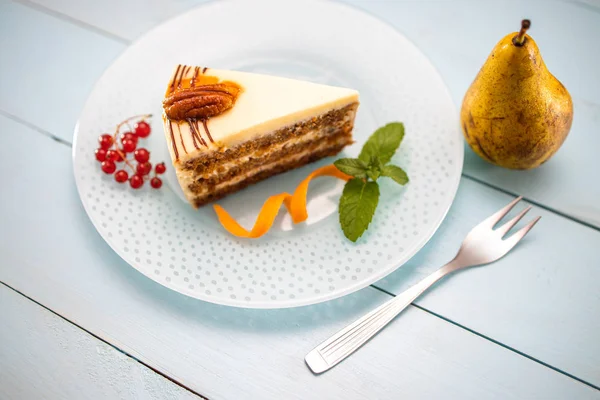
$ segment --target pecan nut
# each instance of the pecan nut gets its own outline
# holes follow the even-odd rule
[[[167,117],[172,120],[197,119],[206,119],[220,114],[232,108],[241,90],[239,86],[232,82],[220,82],[222,83],[201,85],[176,91],[168,97],[164,99],[163,106]]]

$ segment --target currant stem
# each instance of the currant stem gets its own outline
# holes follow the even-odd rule
[[[143,120],[148,119],[152,117],[152,114],[142,114],[134,116],[133,116],[126,119],[117,125],[115,134],[118,134],[122,125],[127,124],[128,124],[129,121],[135,119],[139,119]],[[131,129],[131,126],[128,127]]]
[[[125,156],[123,158],[125,163],[127,163],[125,164],[131,168],[133,173],[135,174],[136,173],[136,169],[134,167]]]
[[[117,144],[116,137],[116,132],[115,134],[112,145],[111,149],[112,149],[116,150],[119,155],[123,160],[126,164],[128,166],[132,169],[133,173],[137,172],[136,171],[132,164],[131,164],[127,158],[127,154],[120,149]]]
[[[141,115],[136,115],[128,118],[119,123],[116,127],[116,129],[113,135],[113,142],[112,147],[118,152],[120,156],[126,164],[126,165],[130,167],[134,175],[136,173],[136,169],[129,161],[125,152],[120,149],[117,144],[117,136],[120,131],[122,126],[126,124],[131,132],[134,132],[129,122],[134,119],[139,119],[143,121],[152,117],[152,114],[139,114]]]
[[[128,128],[130,132],[131,132],[135,131],[133,130],[131,125],[130,125],[129,121],[124,121]]]

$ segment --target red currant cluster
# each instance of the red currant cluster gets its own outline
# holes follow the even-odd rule
[[[151,132],[151,126],[144,120],[151,117],[151,115],[143,115],[129,118],[117,125],[114,135],[104,134],[99,137],[99,141],[100,147],[95,150],[95,159],[101,163],[101,168],[103,172],[110,175],[114,174],[115,180],[119,183],[123,183],[127,181],[133,189],[137,189],[143,186],[145,179],[150,179],[150,183],[151,187],[157,189],[162,186],[162,180],[157,176],[166,172],[166,165],[162,162],[155,165],[153,178],[149,176],[152,171],[152,165],[149,161],[150,157],[150,152],[144,148],[138,148],[138,140],[141,138],[147,138]],[[131,178],[125,168],[117,170],[117,164],[124,162],[132,171]],[[123,125],[129,126],[129,131],[118,135]],[[131,128],[130,121],[134,119],[141,119]],[[133,152],[133,160],[127,157]],[[134,167],[133,163],[134,161],[138,163]],[[119,135],[120,147],[117,139]]]

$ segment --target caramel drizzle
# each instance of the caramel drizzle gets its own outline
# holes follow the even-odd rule
[[[168,118],[169,124],[169,128],[171,140],[172,148],[173,148],[176,160],[179,160],[179,155],[176,143],[175,142],[174,134],[172,125],[172,121],[169,119]]]
[[[211,135],[207,125],[207,119],[202,119],[202,123],[204,127],[206,133],[208,137],[212,144],[214,141]]]
[[[205,74],[208,68],[209,67],[204,67],[202,70],[202,74]]]

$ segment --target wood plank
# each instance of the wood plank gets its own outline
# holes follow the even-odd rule
[[[195,395],[154,372],[136,361],[3,285],[0,284],[0,344],[0,391],[2,399],[75,399],[84,397],[90,399],[132,399],[136,398],[157,399],[201,399]]]
[[[5,177],[13,195],[0,197],[0,218],[12,231],[0,231],[0,279],[130,354],[209,398],[329,398],[333,399],[418,397],[433,398],[600,398],[600,392],[416,308],[412,308],[361,351],[325,375],[315,378],[303,364],[303,357],[311,348],[336,330],[389,297],[371,287],[338,300],[314,306],[272,311],[237,309],[204,303],[172,292],[137,273],[114,254],[97,234],[85,215],[72,182],[70,149],[0,116],[0,130],[13,134],[0,136],[0,166],[15,172]],[[19,152],[26,144],[30,155],[27,159],[19,156]],[[39,193],[49,194],[41,206]]]
[[[600,344],[597,339],[597,333],[600,329],[600,294],[596,283],[600,280],[600,251],[600,232],[538,208],[534,207],[524,221],[541,214],[542,219],[536,227],[509,255],[491,265],[464,271],[445,280],[416,303],[436,313],[600,387]],[[407,264],[375,285],[393,293],[400,293],[451,259],[456,253],[463,239],[472,227],[510,201],[512,197],[463,178],[454,204],[448,216],[432,240]],[[525,203],[517,208],[524,208]]]
[[[132,41],[157,25],[194,7],[211,0],[165,1],[161,0],[149,2],[144,0],[130,0],[126,1],[110,0],[105,3],[93,1],[80,1],[74,2],[67,0],[20,0],[21,3],[58,13],[77,21],[81,21],[93,27],[117,36],[126,41]]]
[[[0,6],[0,74],[3,78],[0,82],[0,111],[11,114],[59,137],[71,142],[75,125],[84,103],[95,82],[116,56],[124,49],[125,45],[80,27],[19,4],[3,1]]]

